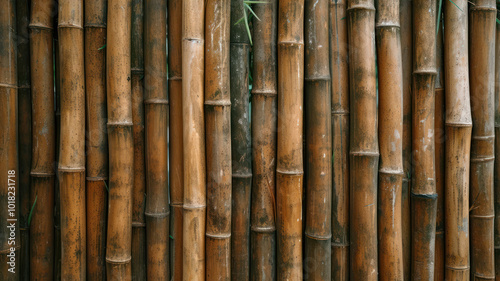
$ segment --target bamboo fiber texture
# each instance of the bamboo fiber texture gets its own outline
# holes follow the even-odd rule
[[[86,223],[85,200],[85,87],[84,56],[83,1],[75,1],[61,0],[59,4],[58,27],[59,41],[61,105],[61,116],[59,164],[60,209],[61,223],[61,280],[83,280],[86,276]]]
[[[500,158],[500,59],[495,59],[495,92],[494,96],[495,100],[495,149],[494,172],[494,191],[495,197],[494,208],[495,212],[494,229],[495,273],[496,280],[500,280],[500,163],[498,162]],[[496,43],[495,48],[495,58],[500,58],[500,26],[496,25],[496,34],[495,39]],[[499,16],[499,12],[497,10],[497,17]]]

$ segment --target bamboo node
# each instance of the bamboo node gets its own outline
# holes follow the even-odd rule
[[[0,83],[0,88],[18,88],[17,85],[12,84]]]
[[[412,74],[415,75],[430,75],[434,76],[436,75],[437,77],[437,71],[434,69],[421,69],[417,70],[414,70]]]
[[[331,243],[332,247],[345,248],[349,247],[351,245],[347,242],[336,242],[332,241]]]
[[[375,11],[375,8],[373,4],[372,5],[358,4],[354,4],[356,5],[352,5],[347,8],[347,12],[356,12],[354,11],[358,10]]]
[[[494,219],[495,217],[494,213],[493,215],[474,215],[470,214],[469,217],[471,218],[475,218],[483,220],[487,220]]]
[[[276,227],[275,226],[263,227],[255,226],[251,226],[251,230],[255,232],[264,233],[272,233],[276,231]]]
[[[130,257],[129,257],[122,259],[114,259],[106,257],[106,262],[112,264],[126,264],[130,263],[132,258]]]
[[[50,26],[38,23],[32,23],[28,25],[29,29],[35,30],[39,29],[40,30],[48,30],[50,31],[54,29],[52,26]]]
[[[106,24],[104,23],[85,23],[84,26],[86,28],[106,28]]]
[[[205,100],[205,103],[203,103],[207,106],[222,106],[222,107],[226,106],[230,106],[231,104],[230,100],[226,99],[223,99],[219,100]]]
[[[26,85],[20,85],[19,84],[18,89],[29,89],[32,87],[28,84]],[[28,94],[32,94],[30,92],[26,92]]]
[[[154,213],[148,212],[144,212],[144,214],[146,217],[157,218],[164,218],[169,216],[170,215],[170,211],[166,211],[168,212]]]
[[[128,121],[125,121],[121,122],[108,122],[107,125],[109,127],[129,127],[133,126],[133,123]]]
[[[497,12],[497,9],[494,7],[484,6],[480,6],[474,5],[469,9],[471,13],[472,12],[476,11],[481,12]]]
[[[58,168],[58,172],[63,173],[68,173],[81,172],[85,172],[85,167],[67,167],[59,166]]]
[[[399,23],[395,22],[381,22],[376,24],[376,29],[389,28],[387,29],[393,28],[400,29],[400,27]]]
[[[379,168],[379,173],[393,175],[404,176],[404,173],[402,169],[395,169],[385,168],[381,168],[380,170]]]
[[[34,171],[30,172],[30,174],[32,177],[51,177],[55,176],[55,172],[38,172]]]
[[[131,68],[131,74],[134,75],[140,75],[144,74],[144,69],[142,68]]]
[[[167,104],[168,106],[168,99],[152,98],[148,99],[146,99],[144,100],[144,104],[148,105],[149,104]]]
[[[285,45],[293,46],[298,45],[299,47],[304,45],[303,40],[298,40],[300,41],[282,41],[278,42],[278,45],[283,45],[287,46]]]
[[[310,233],[307,231],[305,231],[305,233],[306,237],[316,240],[328,240],[332,238],[332,234],[324,235],[318,235]]]
[[[182,76],[171,76],[167,78],[169,79],[167,80],[174,81],[180,81],[182,80]]]
[[[277,91],[273,90],[259,89],[252,89],[252,95],[260,95],[264,96],[273,97],[277,96]]]
[[[320,76],[305,77],[304,80],[308,82],[323,81],[331,81],[331,77],[328,75],[329,76],[324,76],[320,75]]]
[[[136,221],[132,222],[132,227],[135,228],[133,227],[138,228],[142,228],[146,227],[146,223],[142,222],[134,222]]]
[[[0,254],[7,254],[11,252],[10,249],[12,247],[9,247],[9,248],[1,250],[0,249]],[[15,248],[15,251],[17,251],[22,247],[19,245],[17,245],[13,248]]]
[[[354,156],[358,156],[375,157],[379,157],[380,154],[377,152],[360,151],[352,151],[351,150],[350,155]]]
[[[460,271],[466,271],[470,269],[470,267],[468,266],[460,267],[445,265],[445,267],[451,270]]]
[[[495,157],[493,156],[489,157],[483,157],[471,158],[470,161],[473,162],[490,162],[495,160]]]
[[[252,174],[250,173],[232,173],[232,177],[235,178],[251,178],[252,176]]]
[[[347,110],[332,110],[331,114],[332,116],[337,115],[349,115],[350,112]]]
[[[287,175],[292,175],[292,176],[294,175],[299,176],[304,174],[303,170],[293,170],[287,171],[279,169],[276,169],[276,172],[280,174]]]
[[[411,196],[416,198],[427,199],[432,200],[437,199],[438,195],[437,193],[427,194],[417,194],[413,192],[411,192]]]
[[[445,125],[451,127],[473,127],[472,122],[445,122]]]
[[[83,30],[84,28],[82,26],[73,24],[68,24],[60,23],[58,26],[58,28],[74,28]]]
[[[89,181],[104,181],[108,180],[108,177],[104,176],[99,176],[95,177],[86,177],[86,180]]]
[[[201,209],[205,209],[206,207],[206,205],[185,205],[184,203],[183,208],[183,209],[192,210]]]
[[[222,239],[227,239],[231,237],[231,233],[223,234],[216,234],[208,233],[208,231],[205,235],[210,238],[224,240]]]

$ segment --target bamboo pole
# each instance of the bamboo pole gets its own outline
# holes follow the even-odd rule
[[[306,158],[306,202],[305,249],[304,280],[332,280],[331,275],[331,243],[332,233],[331,229],[332,217],[332,146],[331,99],[329,53],[329,0],[314,1],[306,0],[304,13],[305,43],[305,65],[304,87]]]
[[[252,147],[252,168],[255,174],[251,194],[251,247],[250,276],[253,281],[276,280],[276,220],[275,216],[276,208],[275,194],[276,144],[277,100],[276,60],[277,18],[277,7],[278,1],[274,0],[270,2],[254,5],[254,11],[260,20],[254,19],[253,23],[254,37],[252,101],[251,113]]]
[[[5,281],[15,280],[19,280],[20,272],[16,265],[20,247],[20,234],[17,221],[19,214],[19,199],[18,150],[18,95],[16,30],[16,2],[11,0],[2,1],[2,9],[0,9],[0,44],[2,48],[0,52],[0,102],[4,109],[0,111],[0,126],[4,132],[0,135],[0,142],[3,146],[0,152],[0,171],[3,178],[0,185],[0,201],[3,206],[0,212],[0,220],[6,224],[14,226],[9,228],[5,227],[3,231],[4,235],[0,235],[0,275]],[[9,240],[13,236],[15,237]]]
[[[469,201],[470,207],[470,248],[471,278],[475,280],[482,279],[494,279],[495,275],[494,260],[494,197],[493,191],[494,171],[494,101],[495,69],[495,56],[496,0],[475,0],[470,10],[470,26],[469,31],[470,53],[470,90],[473,127],[472,133],[470,167],[470,197]]]
[[[59,167],[60,205],[61,227],[61,280],[83,280],[86,276],[86,234],[85,189],[85,95],[84,72],[84,46],[83,17],[83,1],[76,1],[60,0],[59,6],[58,31],[59,35],[61,102],[61,117]]]
[[[188,281],[205,280],[205,236],[206,214],[206,179],[204,111],[204,26],[205,0],[184,0],[182,6],[182,92],[183,130],[183,177],[184,181],[183,208],[183,241],[190,241],[183,244],[183,280]]]
[[[106,43],[106,1],[100,0],[85,1],[85,44],[86,112],[87,143],[86,156],[87,171],[86,178],[86,200],[87,222],[87,278],[94,280],[106,280],[105,256],[107,209],[107,197],[106,182],[108,178],[108,148],[106,130],[106,94],[105,51],[103,47]]]
[[[277,274],[278,280],[302,280],[303,259],[302,248],[303,231],[302,214],[303,168],[303,107],[304,49],[303,32],[304,1],[280,0],[278,14],[278,119],[276,184],[277,194]]]
[[[446,113],[445,128],[447,139],[445,150],[445,218],[445,249],[446,253],[445,264],[445,280],[469,280],[469,176],[469,165],[472,124],[469,91],[469,79],[467,29],[468,25],[467,0],[458,0],[453,3],[445,1],[444,27],[445,81],[446,94],[445,99]]]
[[[53,215],[55,172],[55,127],[53,59],[53,21],[52,16],[55,3],[51,0],[41,0],[31,2],[30,39],[31,76],[32,92],[32,127],[33,139],[32,156],[30,201],[33,208],[30,229],[30,279],[52,280],[54,255],[53,249],[54,233],[54,219]]]
[[[351,182],[350,199],[350,240],[351,244],[350,255],[350,274],[351,280],[376,280],[378,273],[377,242],[377,178],[379,157],[377,127],[376,81],[375,70],[375,12],[373,0],[349,0],[348,5],[349,62],[351,111],[350,177]]]
[[[494,192],[495,196],[494,209],[495,207],[494,232],[495,266],[495,276],[496,280],[500,280],[500,163],[498,162],[500,159],[500,59],[496,59],[495,62],[495,153],[494,176]],[[496,28],[496,32],[495,58],[500,58],[500,27],[497,23]],[[497,19],[500,15],[500,11],[497,10]]]
[[[106,60],[107,93],[109,161],[109,207],[108,212],[109,216],[107,232],[106,263],[106,274],[108,280],[131,280],[132,206],[134,150],[132,120],[131,71],[130,63],[131,29],[131,0],[108,0]]]
[[[131,71],[132,79],[131,83],[132,101],[132,115],[134,142],[134,181],[133,192],[132,215],[132,248],[131,252],[132,256],[132,280],[143,281],[147,280],[146,253],[146,225],[144,212],[145,208],[146,181],[145,172],[145,139],[144,130],[145,126],[144,105],[144,60],[143,58],[144,0],[132,0],[131,47]]]
[[[399,2],[379,0],[377,4],[376,22],[379,98],[379,107],[380,121],[379,125],[380,149],[379,183],[378,196],[378,210],[379,280],[404,280],[403,269],[403,262],[401,206],[403,173],[403,148],[402,144],[403,122],[403,80],[402,57],[400,33]]]

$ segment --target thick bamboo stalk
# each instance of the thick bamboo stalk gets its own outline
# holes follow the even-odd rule
[[[145,137],[144,130],[145,126],[144,105],[144,60],[143,58],[144,0],[132,0],[131,47],[131,71],[132,79],[131,83],[132,99],[132,115],[134,142],[134,181],[132,211],[132,280],[143,281],[147,280],[146,253],[146,225],[144,212],[145,212],[146,187],[145,166]]]
[[[61,280],[83,280],[86,276],[86,223],[85,200],[85,99],[84,64],[83,1],[60,0],[59,5],[58,32],[59,36],[61,101],[61,118],[59,164],[60,209],[61,223]]]
[[[204,26],[205,0],[184,0],[182,4],[182,98],[183,124],[183,177],[184,181],[183,208],[183,241],[188,241],[183,246],[183,280],[188,281],[205,280],[205,236],[206,214],[206,182],[204,100]]]
[[[87,136],[86,163],[87,167],[86,182],[87,239],[87,278],[93,280],[106,280],[105,256],[107,209],[107,197],[106,182],[108,178],[108,147],[106,131],[106,122],[107,118],[106,109],[106,70],[105,58],[106,50],[102,48],[106,43],[106,1],[100,0],[85,1],[85,56],[86,100],[86,120]]]
[[[494,192],[495,196],[494,209],[495,207],[494,232],[495,266],[495,276],[496,280],[500,280],[500,163],[498,162],[500,159],[500,59],[496,59],[495,62],[495,153],[494,176]],[[496,33],[495,58],[500,58],[500,26],[496,24]],[[500,15],[500,11],[497,10],[497,19]]]
[[[333,170],[332,195],[332,280],[346,281],[349,280],[349,172],[349,91],[348,46],[347,21],[345,20],[347,13],[347,8],[346,1],[338,0],[330,0],[330,30],[331,84],[332,106],[331,111],[332,117],[332,147],[333,159],[332,166]]]
[[[304,19],[304,1],[280,0],[278,14],[278,119],[276,184],[277,194],[277,274],[278,280],[302,280],[303,259],[302,244],[303,235],[302,208],[303,178],[303,115],[304,63]]]
[[[379,98],[379,111],[380,115],[379,132],[380,155],[378,201],[378,209],[379,275],[379,280],[404,280],[403,269],[403,261],[401,208],[403,172],[403,148],[402,144],[403,122],[403,80],[402,57],[400,34],[399,1],[379,0],[377,4],[376,22]]]
[[[472,123],[469,90],[469,78],[467,30],[468,25],[467,0],[458,0],[453,2],[444,1],[445,5],[444,21],[445,87],[446,91],[445,101],[446,111],[445,130],[447,139],[445,146],[445,250],[445,280],[469,280],[469,176],[469,166]]]
[[[350,280],[376,280],[378,273],[377,242],[377,181],[379,157],[377,127],[377,119],[375,59],[375,8],[372,0],[349,0],[348,7],[349,60],[351,113],[350,132],[350,178],[351,182],[350,195],[350,240],[351,244],[350,253]]]
[[[108,212],[109,216],[107,232],[106,263],[106,274],[108,280],[131,280],[132,211],[134,148],[132,117],[131,74],[131,0],[108,0],[106,58],[107,96],[109,160],[109,207]]]
[[[0,112],[0,126],[4,132],[0,135],[0,142],[2,145],[0,152],[0,171],[3,178],[0,185],[0,201],[3,206],[0,212],[0,219],[5,225],[0,236],[0,275],[2,279],[7,281],[14,280],[19,280],[21,270],[17,267],[20,247],[20,234],[17,220],[19,217],[19,185],[18,181],[19,177],[18,172],[18,122],[17,57],[16,34],[16,1],[7,0],[2,2],[2,9],[0,9],[0,44],[2,48],[0,52],[0,103],[4,107]]]
[[[473,123],[470,165],[470,196],[469,203],[470,215],[471,279],[476,280],[489,280],[495,278],[494,257],[494,196],[493,192],[494,176],[494,113],[495,59],[496,0],[475,0],[470,10],[470,26],[469,31],[470,53],[470,88],[472,119]]]
[[[322,0],[318,1],[306,0],[304,13],[305,19],[305,65],[304,88],[306,159],[306,191],[305,246],[304,258],[307,262],[304,266],[304,280],[331,280],[331,243],[332,233],[331,229],[332,217],[331,209],[332,203],[332,146],[331,101],[329,53],[329,0]]]
[[[276,146],[277,104],[277,70],[276,66],[277,12],[278,1],[274,0],[267,3],[258,4],[254,6],[254,11],[260,20],[254,19],[253,23],[254,37],[252,101],[251,113],[252,147],[252,168],[254,172],[253,184],[251,194],[251,251],[250,272],[251,280],[255,281],[276,280],[276,202],[275,198]]]

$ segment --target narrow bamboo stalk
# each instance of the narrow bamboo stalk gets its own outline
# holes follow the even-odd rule
[[[470,196],[469,203],[470,215],[471,279],[476,280],[490,280],[495,278],[494,257],[494,196],[493,192],[494,176],[494,102],[495,70],[495,56],[496,0],[475,0],[470,10],[470,26],[469,31],[470,53],[470,88],[472,119],[473,123],[470,165]]]
[[[61,118],[59,164],[60,209],[61,223],[61,280],[83,280],[86,276],[86,234],[85,189],[85,99],[84,64],[83,1],[60,0],[59,5],[58,32],[59,36],[61,101]]]
[[[403,122],[403,80],[402,57],[400,34],[399,1],[379,0],[377,4],[376,22],[379,98],[379,107],[380,121],[379,125],[380,147],[380,155],[378,201],[378,210],[379,280],[404,280],[403,269],[403,261],[401,208],[403,172],[403,148],[402,144]]]
[[[145,137],[144,130],[145,126],[144,105],[144,61],[143,56],[144,4],[144,0],[132,0],[131,47],[131,71],[132,79],[131,83],[132,99],[132,115],[134,142],[134,181],[133,192],[132,215],[132,280],[143,281],[147,280],[146,253],[146,238],[145,205],[146,184],[145,167]]]
[[[4,107],[0,112],[0,126],[3,131],[0,135],[0,142],[2,145],[0,152],[0,171],[3,178],[0,184],[0,201],[3,206],[0,212],[0,220],[6,225],[0,236],[0,275],[2,279],[7,281],[14,280],[19,280],[20,275],[20,271],[17,265],[17,258],[20,253],[20,234],[17,220],[19,217],[19,196],[18,169],[19,165],[18,158],[18,94],[16,30],[16,1],[8,0],[2,2],[2,9],[0,9],[0,44],[2,47],[0,54],[0,103]]]
[[[187,241],[183,245],[183,280],[188,281],[205,280],[205,236],[206,214],[206,179],[204,111],[204,26],[205,0],[184,0],[182,4],[182,96],[183,128],[183,177],[184,181],[183,208],[183,241]]]
[[[468,25],[467,0],[458,0],[453,2],[445,1],[444,26],[445,82],[446,94],[445,99],[446,113],[445,128],[447,140],[445,146],[445,226],[445,280],[469,280],[469,176],[469,166],[472,123],[469,90],[469,79],[467,29]]]
[[[106,60],[107,96],[109,159],[109,207],[108,212],[109,216],[107,232],[106,263],[106,274],[108,280],[131,280],[132,212],[132,207],[134,153],[132,113],[131,78],[131,0],[108,0]]]
[[[495,62],[495,153],[494,176],[494,189],[495,199],[494,207],[495,209],[494,230],[495,268],[495,276],[496,280],[500,280],[500,163],[498,162],[500,159],[500,59],[496,59]],[[500,58],[500,26],[496,24],[496,33],[495,58]],[[497,19],[500,15],[500,11],[497,10]]]
[[[306,159],[306,190],[305,247],[304,258],[307,262],[304,266],[304,280],[332,280],[331,275],[331,243],[332,233],[331,229],[332,217],[331,209],[332,205],[332,146],[331,101],[329,53],[329,0],[322,0],[318,1],[306,0],[304,13],[305,43],[305,66],[304,86]]]
[[[254,19],[253,23],[254,37],[252,101],[251,113],[252,147],[252,168],[254,172],[253,184],[251,194],[251,239],[250,244],[251,248],[250,275],[252,281],[270,281],[276,279],[276,229],[275,216],[276,212],[275,189],[277,108],[276,52],[277,26],[277,7],[278,1],[274,0],[254,6],[254,11],[260,20]]]
[[[302,280],[303,259],[302,246],[303,233],[302,212],[303,175],[303,115],[304,61],[304,43],[303,38],[304,30],[304,1],[280,0],[278,15],[278,119],[276,184],[277,194],[277,274],[278,280]]]
[[[183,123],[182,100],[182,10],[183,0],[170,0],[168,3],[168,45],[169,88],[170,116],[169,140],[170,148],[170,160],[169,164],[170,178],[170,191],[172,218],[171,220],[170,233],[173,239],[171,246],[171,259],[172,277],[173,281],[181,281],[183,277],[183,209]]]
[[[349,0],[348,5],[349,62],[351,111],[350,158],[350,177],[351,181],[350,200],[350,240],[351,244],[350,255],[350,274],[351,280],[376,280],[378,273],[377,240],[377,181],[379,157],[377,127],[376,81],[375,70],[375,9],[373,0]]]

